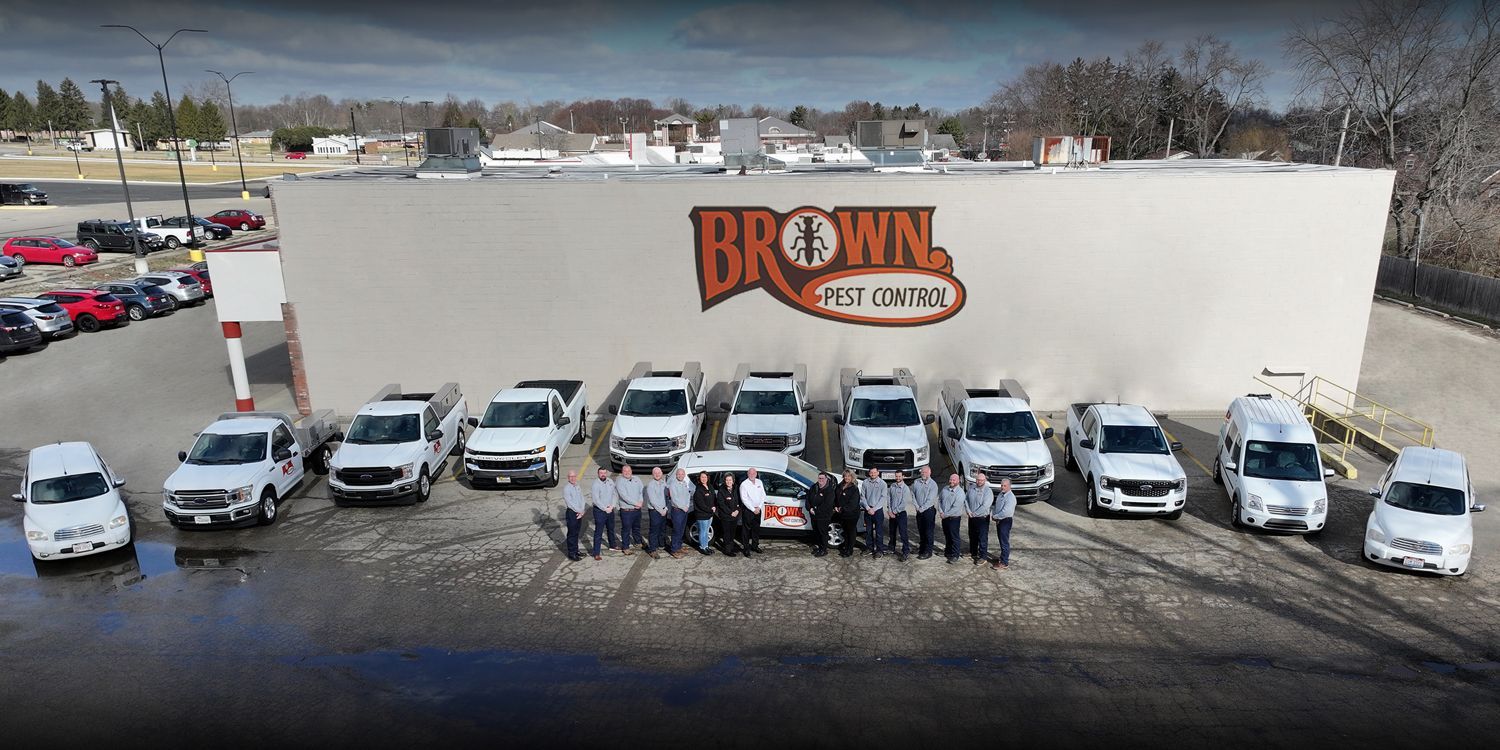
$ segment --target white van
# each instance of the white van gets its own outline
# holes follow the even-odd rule
[[[1459,453],[1435,448],[1409,447],[1404,449],[1369,493],[1378,499],[1367,521],[1364,549],[1366,558],[1378,564],[1450,575],[1463,575],[1469,566],[1473,544],[1472,513],[1483,511],[1485,506],[1476,503],[1465,460]]]
[[[114,474],[90,444],[85,442],[68,442],[41,446],[31,451],[19,493],[13,495],[14,500],[25,503],[23,526],[31,553],[36,560],[53,560],[83,556],[123,547],[131,541],[129,515],[118,490],[126,480]]]
[[[1294,401],[1253,394],[1232,400],[1220,432],[1213,473],[1214,482],[1225,485],[1231,507],[1231,522],[1237,528],[1251,527],[1316,534],[1324,528],[1327,518],[1328,493],[1324,480],[1335,472],[1322,466],[1315,433],[1303,413],[1301,406]]]

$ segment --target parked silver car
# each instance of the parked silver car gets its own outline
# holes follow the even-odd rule
[[[171,296],[179,306],[197,306],[206,303],[206,296],[200,283],[190,275],[181,272],[169,271],[147,273],[134,280],[159,286]]]
[[[0,280],[12,278],[21,275],[23,272],[22,264],[9,256],[0,256]]]
[[[54,340],[71,336],[77,333],[69,315],[62,307],[53,300],[17,297],[0,298],[0,310],[10,310],[22,312],[28,316],[47,340]]]

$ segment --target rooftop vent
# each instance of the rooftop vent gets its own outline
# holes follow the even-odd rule
[[[425,132],[427,158],[416,169],[416,177],[431,179],[465,179],[478,175],[482,169],[478,154],[480,139],[479,130],[474,128],[427,128]]]

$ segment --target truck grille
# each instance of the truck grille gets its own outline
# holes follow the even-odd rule
[[[226,490],[219,489],[215,490],[187,490],[171,493],[179,508],[196,510],[201,509],[219,509],[229,507],[228,494]]]
[[[1126,495],[1136,497],[1162,497],[1177,488],[1177,482],[1173,480],[1115,480],[1112,484],[1114,488]]]
[[[99,524],[93,524],[58,530],[54,535],[54,541],[61,541],[86,537],[104,532],[104,527]]]
[[[1263,526],[1268,529],[1272,529],[1296,531],[1306,531],[1308,527],[1305,521],[1293,519],[1284,519],[1272,518],[1267,520]]]
[[[1267,512],[1275,515],[1292,516],[1297,516],[1299,517],[1308,515],[1309,509],[1302,507],[1296,507],[1273,505],[1266,505]]]
[[[783,450],[787,444],[787,436],[783,435],[763,434],[741,434],[739,438],[740,447],[747,449],[777,451]]]
[[[373,467],[371,468],[351,468],[341,469],[336,472],[336,477],[341,483],[351,486],[380,486],[392,484],[400,480],[401,476],[401,470],[388,467]]]
[[[645,455],[654,454],[667,454],[673,449],[674,441],[668,438],[625,438],[620,441],[624,451],[633,454]]]
[[[1402,538],[1395,538],[1390,541],[1390,546],[1396,549],[1423,554],[1436,555],[1441,555],[1444,549],[1441,545],[1426,541],[1413,540]]]
[[[475,451],[470,451],[474,465],[481,469],[488,470],[522,470],[527,469],[543,461],[543,457],[539,454],[534,454],[530,452],[519,452],[499,453]]]
[[[864,455],[865,468],[911,470],[914,466],[913,452],[909,450],[865,450]]]
[[[1042,467],[1036,466],[991,466],[984,471],[991,485],[998,485],[1001,480],[1008,479],[1014,484],[1033,484],[1041,479],[1043,471]]]

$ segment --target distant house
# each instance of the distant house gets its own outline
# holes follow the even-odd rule
[[[314,137],[312,145],[312,153],[320,155],[337,156],[348,155],[355,150],[369,151],[367,146],[374,142],[364,137],[354,137],[343,135],[326,137]]]
[[[551,159],[597,152],[600,138],[596,135],[565,132],[543,132],[538,134],[534,128],[530,133],[516,132],[498,135],[490,142],[488,156],[492,159]]]
[[[934,150],[946,150],[952,153],[958,153],[959,147],[955,138],[950,134],[940,133],[930,134],[928,143],[929,147]]]
[[[535,135],[540,131],[543,135],[550,134],[571,134],[572,131],[553,124],[549,122],[539,120],[512,132],[511,135],[520,134],[528,134]]]
[[[118,149],[124,152],[132,152],[136,150],[132,143],[131,134],[126,131],[117,131],[110,129],[87,130],[81,133],[86,145],[95,150],[114,150]]]
[[[257,130],[243,133],[239,136],[241,143],[249,143],[254,144],[259,143],[266,144],[270,143],[274,132],[270,130]]]
[[[698,124],[696,120],[677,113],[654,121],[652,137],[656,145],[673,145],[693,143],[698,141]]]
[[[758,128],[761,141],[763,145],[776,144],[780,146],[788,146],[813,143],[820,137],[814,132],[790,123],[779,118],[769,116],[760,119]]]

